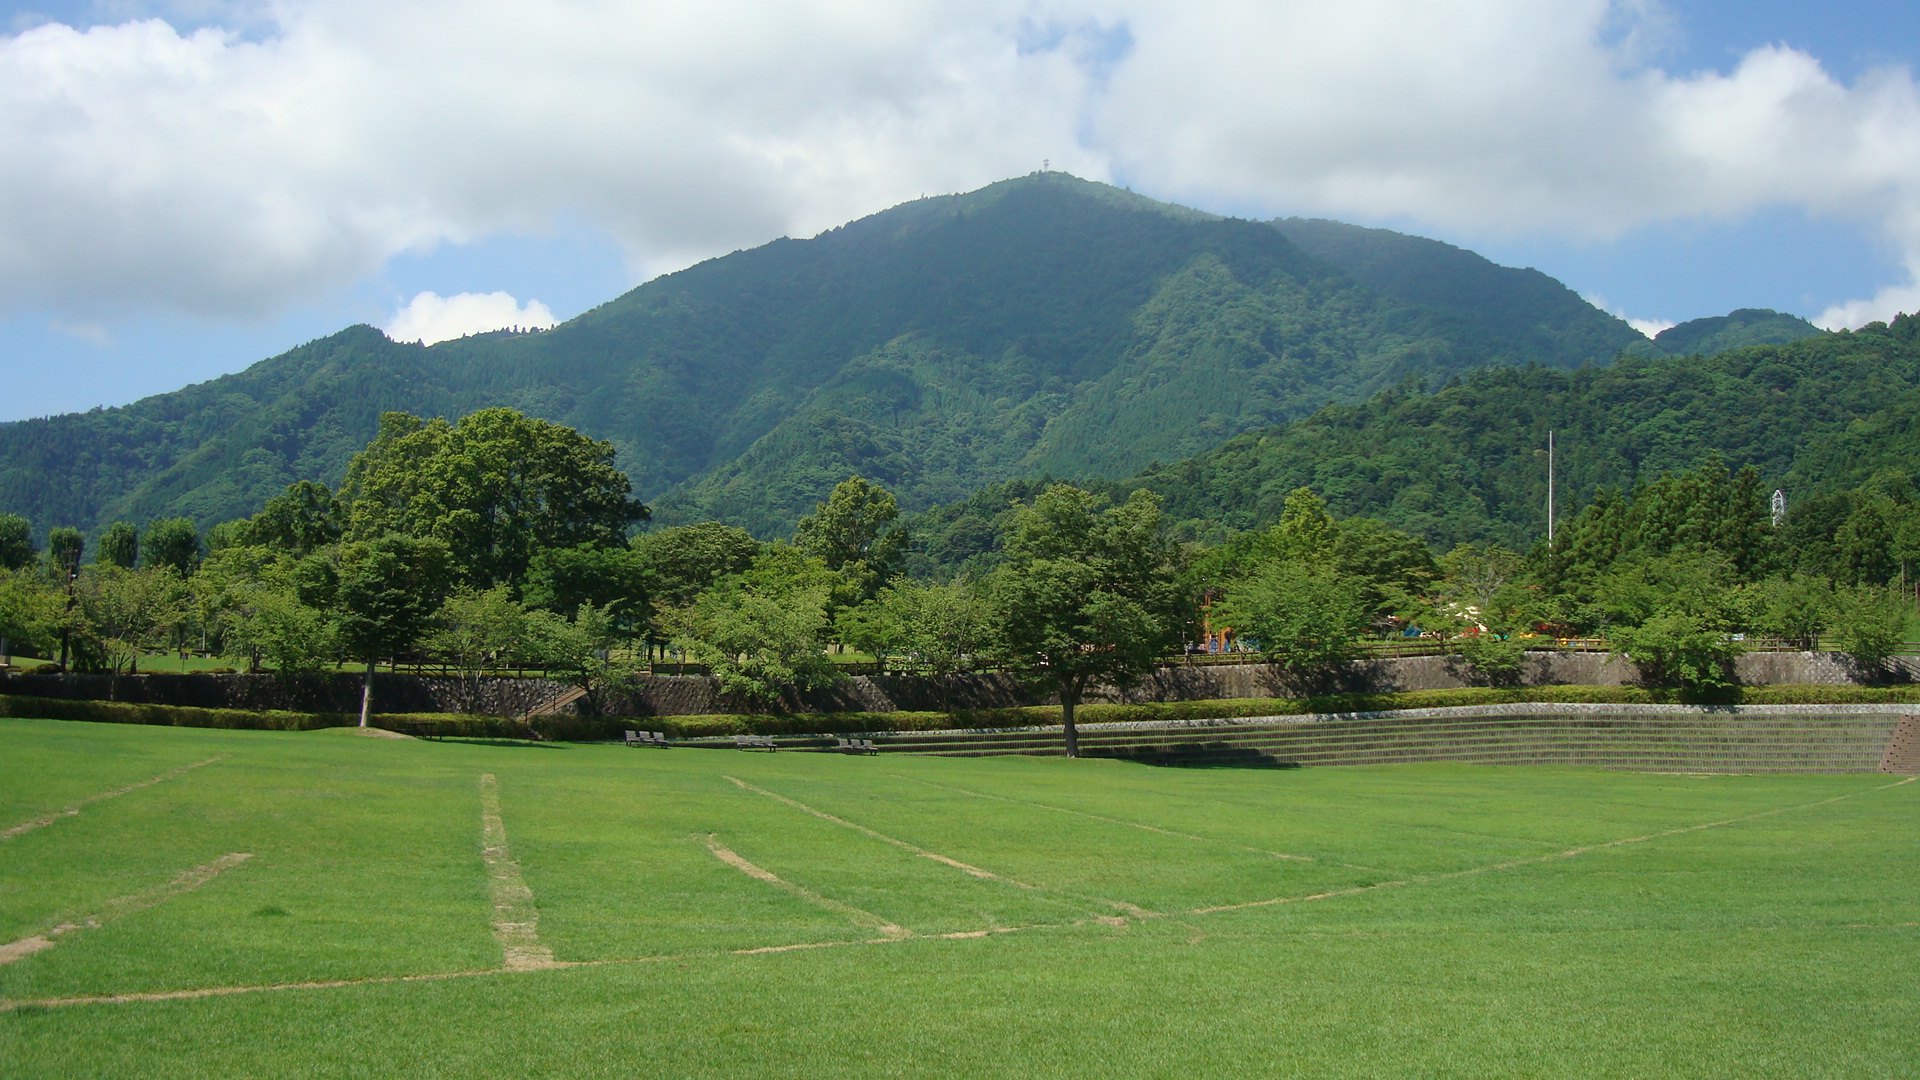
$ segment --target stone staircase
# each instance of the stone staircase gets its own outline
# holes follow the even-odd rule
[[[1832,707],[1750,707],[1720,710],[1626,706],[1537,705],[1421,710],[1411,713],[1338,717],[1292,717],[1160,726],[1136,724],[1085,725],[1081,730],[1082,754],[1174,766],[1279,768],[1444,761],[1489,764],[1566,764],[1630,770],[1704,772],[1868,772],[1880,769],[1920,774],[1920,730],[1894,712]],[[880,752],[962,756],[1063,754],[1060,728],[1045,729],[926,732],[871,736]],[[808,749],[803,740],[792,740],[791,749]]]

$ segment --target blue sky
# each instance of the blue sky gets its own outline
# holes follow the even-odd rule
[[[1449,4],[1366,0],[1344,22],[1311,4],[1008,3],[1004,4],[729,3],[700,16],[642,5],[443,4],[158,2],[0,3],[0,162],[0,259],[0,420],[118,404],[223,374],[358,321],[388,327],[416,296],[503,293],[567,319],[661,271],[788,234],[801,236],[924,193],[966,189],[1052,163],[1220,213],[1332,216],[1447,239],[1511,265],[1536,266],[1614,311],[1658,324],[1760,305],[1818,318],[1851,301],[1870,314],[1904,302],[1920,250],[1920,195],[1915,194],[1920,128],[1908,71],[1920,70],[1920,4],[1830,4],[1485,0],[1473,14],[1423,25]],[[1741,127],[1753,115],[1783,138]]]

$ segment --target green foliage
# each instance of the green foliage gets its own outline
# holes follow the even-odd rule
[[[1871,676],[1883,673],[1887,659],[1900,651],[1915,620],[1912,599],[1902,591],[1863,585],[1838,591],[1832,622],[1841,650]]]
[[[1073,714],[1088,686],[1098,680],[1124,685],[1149,672],[1157,659],[1186,640],[1197,619],[1191,594],[1182,584],[1177,551],[1163,533],[1159,498],[1137,491],[1122,506],[1104,507],[1104,498],[1067,484],[1054,484],[1017,512],[1004,543],[1006,561],[988,581],[1010,663],[1053,686],[1060,694],[1069,755],[1077,752]]]
[[[692,610],[692,638],[681,643],[692,657],[710,664],[724,694],[742,702],[764,706],[780,705],[788,687],[808,688],[826,685],[834,678],[833,667],[821,644],[830,624],[827,607],[830,590],[826,583],[776,585],[741,581],[703,593]]]
[[[89,566],[79,577],[76,590],[79,618],[73,626],[87,635],[109,672],[136,672],[140,655],[170,644],[175,631],[189,615],[190,593],[185,581],[171,565],[154,565],[134,570],[110,564]],[[81,650],[84,657],[93,650]]]
[[[652,530],[636,538],[631,544],[644,571],[649,594],[661,607],[682,608],[690,606],[702,591],[723,578],[745,572],[762,553],[762,544],[741,528],[711,522]]]
[[[199,534],[194,522],[186,518],[170,518],[149,523],[143,535],[139,538],[142,564],[149,568],[167,567],[171,569],[183,579],[192,575],[200,562],[202,551]]]
[[[844,577],[859,597],[869,597],[898,566],[908,543],[905,530],[889,527],[900,514],[894,495],[856,475],[837,485],[828,497],[796,525],[793,547],[817,558]]]
[[[1663,609],[1634,625],[1616,626],[1610,635],[1617,648],[1637,665],[1646,679],[1656,685],[1675,685],[1698,689],[1713,690],[1734,686],[1730,662],[1745,649],[1711,618],[1699,612],[1679,609]]]
[[[344,532],[345,509],[324,483],[302,480],[289,485],[285,491],[269,500],[248,522],[249,535],[244,542],[277,548],[298,555],[309,554],[340,540]]]
[[[24,647],[46,652],[52,649],[57,641],[64,607],[64,594],[46,583],[43,578],[30,570],[0,568],[0,639],[6,642],[0,654],[11,655]]]
[[[50,531],[46,556],[49,576],[57,580],[63,581],[78,572],[84,552],[85,542],[80,530],[70,527],[56,527]]]
[[[344,650],[338,620],[332,612],[305,605],[291,587],[260,584],[250,586],[236,599],[222,636],[226,655],[245,662],[250,668],[259,664],[286,676],[328,670]]]
[[[348,538],[362,541],[393,533],[433,539],[445,545],[459,580],[480,587],[521,581],[536,550],[624,544],[629,525],[648,516],[646,508],[630,498],[631,484],[613,464],[614,448],[567,427],[527,417],[509,408],[490,408],[468,415],[456,424],[399,413],[384,414],[378,437],[352,461],[340,491]]]
[[[724,520],[777,536],[850,474],[885,484],[908,510],[960,500],[984,484],[1040,474],[1117,477],[1206,450],[1235,434],[1306,415],[1328,400],[1356,401],[1411,374],[1443,379],[1487,363],[1574,365],[1608,360],[1637,334],[1538,273],[1502,269],[1457,249],[1438,261],[1413,249],[1445,247],[1401,236],[1385,276],[1357,276],[1340,257],[1318,258],[1266,223],[1219,219],[1054,173],[1007,181],[974,193],[915,201],[806,240],[783,240],[666,275],[543,334],[485,334],[424,348],[355,326],[222,378],[120,408],[0,425],[0,507],[40,520],[98,524],[181,515],[214,522],[254,512],[297,480],[336,482],[390,411],[448,418],[499,405],[568,425],[620,447],[619,465],[644,492],[666,492],[663,521]]]
[[[140,550],[138,530],[132,523],[116,522],[107,527],[100,536],[96,548],[95,563],[132,569],[138,561]]]
[[[503,666],[515,657],[530,657],[539,650],[534,642],[527,610],[512,599],[509,588],[502,586],[480,592],[464,586],[455,589],[435,617],[434,628],[423,643],[426,649],[449,663],[470,686],[486,669]]]
[[[611,606],[596,606],[590,602],[583,602],[567,617],[545,610],[527,611],[521,624],[525,638],[524,647],[531,659],[546,666],[550,675],[570,682],[591,692],[600,688],[610,679],[626,673],[626,666],[614,657],[613,649],[623,636],[620,625]]]
[[[31,567],[37,560],[37,553],[32,540],[30,524],[26,519],[17,515],[0,513],[0,570],[16,571]]]
[[[994,610],[980,586],[965,580],[942,584],[926,584],[899,577],[864,604],[841,611],[835,623],[842,643],[886,661],[899,656],[913,669],[939,678],[977,669],[983,659],[1000,652]]]
[[[1489,367],[1427,393],[1418,382],[1397,386],[1357,406],[1334,405],[1296,423],[1238,436],[1195,458],[1149,468],[1117,488],[1144,487],[1164,495],[1175,528],[1199,528],[1209,521],[1245,531],[1276,521],[1287,493],[1307,485],[1324,497],[1335,515],[1370,516],[1440,547],[1494,541],[1525,551],[1545,533],[1546,469],[1535,449],[1544,449],[1549,429],[1558,430],[1558,500],[1561,507],[1584,505],[1605,489],[1630,490],[1643,481],[1693,470],[1717,451],[1736,471],[1724,481],[1726,496],[1742,498],[1738,470],[1754,465],[1762,497],[1778,486],[1789,494],[1790,512],[1820,494],[1860,486],[1886,471],[1907,469],[1920,446],[1920,318],[1905,315],[1888,325],[1745,349],[1705,359],[1627,358],[1616,364],[1564,372],[1540,367]],[[1754,519],[1748,503],[1725,523],[1735,545]]]
[[[1830,582],[1823,578],[1794,575],[1790,577],[1772,577],[1760,583],[1754,626],[1763,633],[1804,644],[1811,648],[1830,623],[1835,609],[1835,596]]]
[[[584,544],[570,548],[544,549],[535,553],[528,566],[523,599],[527,606],[569,616],[588,605],[611,612],[616,623],[625,634],[645,625],[649,613],[647,565],[638,551],[625,547],[607,547]]]
[[[1296,558],[1278,558],[1263,563],[1230,586],[1210,616],[1255,643],[1268,662],[1278,668],[1289,685],[1305,690],[1322,689],[1354,654],[1372,619],[1363,583],[1327,565]]]
[[[1759,345],[1782,344],[1820,335],[1821,329],[1803,318],[1767,309],[1737,309],[1728,315],[1691,320],[1669,328],[1653,338],[1651,342],[1628,347],[1630,351],[1654,355],[1687,356],[1711,356],[1734,349]]]
[[[451,556],[446,545],[437,539],[423,539],[400,534],[390,534],[367,541],[357,541],[340,545],[329,562],[337,580],[330,592],[341,644],[349,655],[365,658],[370,665],[374,658],[406,651],[427,634],[451,583]]]

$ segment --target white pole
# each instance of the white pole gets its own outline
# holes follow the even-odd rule
[[[1550,551],[1554,545],[1555,444],[1554,432],[1550,429],[1549,435],[1548,460],[1549,468],[1547,502],[1547,536]]]

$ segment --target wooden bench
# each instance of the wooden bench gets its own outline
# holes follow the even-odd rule
[[[440,739],[444,737],[444,733],[439,723],[435,721],[411,721],[399,723],[398,731],[403,734],[422,739]]]
[[[734,742],[736,749],[746,750],[763,749],[769,752],[775,752],[777,748],[771,736],[749,735],[734,735]]]
[[[670,745],[664,732],[652,732],[627,730],[625,734],[625,744],[631,747],[649,746],[667,749]]]
[[[878,754],[878,749],[871,740],[844,738],[836,738],[834,748],[837,752],[856,754]]]

